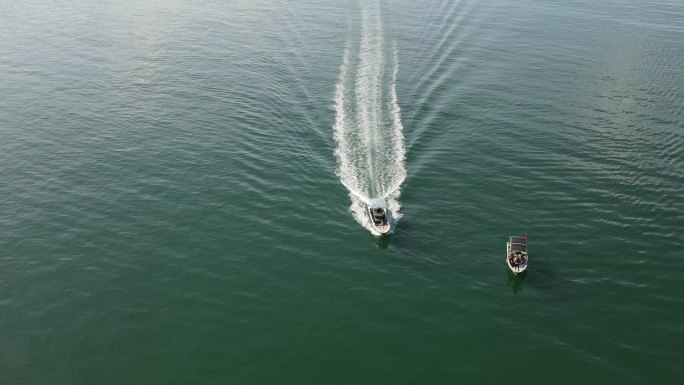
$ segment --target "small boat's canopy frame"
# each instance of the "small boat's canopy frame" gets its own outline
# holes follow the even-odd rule
[[[527,239],[523,237],[521,237],[512,236],[509,238],[509,242],[511,246],[511,252],[520,251],[526,253],[527,253]]]

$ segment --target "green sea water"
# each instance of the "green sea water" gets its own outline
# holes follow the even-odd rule
[[[0,385],[89,384],[679,384],[684,376],[684,293],[678,276],[684,269],[684,3],[660,0],[484,0],[368,1],[208,0],[0,1]],[[530,266],[524,278],[509,275],[504,262],[507,235],[529,233]],[[389,238],[374,237],[363,211],[365,200],[386,196],[395,218]]]

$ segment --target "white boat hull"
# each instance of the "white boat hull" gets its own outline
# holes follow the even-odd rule
[[[386,200],[382,198],[372,199],[368,204],[367,211],[370,223],[373,229],[380,234],[386,234],[390,231],[391,225],[391,215]]]
[[[526,255],[526,261],[524,264],[518,265],[511,264],[510,258],[509,257],[511,254],[511,243],[510,240],[507,244],[506,255],[505,257],[506,263],[509,269],[515,274],[520,274],[527,270],[528,263],[529,257],[530,256]]]
[[[390,227],[392,227],[388,224],[380,226],[376,226],[371,220],[371,224],[376,231],[381,234],[386,234],[390,231]]]

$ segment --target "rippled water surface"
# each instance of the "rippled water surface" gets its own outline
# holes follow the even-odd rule
[[[678,277],[684,268],[684,4],[657,0],[332,1],[99,1],[0,1],[0,384],[443,384],[466,383],[589,384],[676,384],[684,377],[684,293]],[[397,215],[390,239],[374,238],[363,213],[363,201],[383,194]],[[503,254],[508,233],[530,233],[530,268],[523,279],[507,275]]]

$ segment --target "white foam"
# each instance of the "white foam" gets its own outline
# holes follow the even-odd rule
[[[370,198],[379,197],[386,198],[393,217],[393,225],[401,218],[399,201],[400,187],[406,176],[403,128],[397,99],[396,84],[399,63],[396,45],[394,45],[391,63],[392,69],[390,75],[386,75],[385,46],[379,4],[369,5],[362,4],[363,8],[361,35],[358,48],[354,50],[352,45],[348,45],[345,50],[335,94],[336,119],[334,129],[334,138],[337,144],[335,153],[338,161],[337,173],[341,182],[348,190],[352,202],[350,210],[357,221],[370,231],[375,232],[365,211]],[[356,58],[357,66],[350,64]]]

